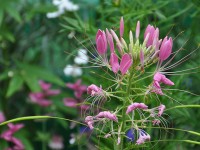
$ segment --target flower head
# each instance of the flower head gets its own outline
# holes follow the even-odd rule
[[[144,110],[148,108],[148,106],[143,103],[138,103],[136,102],[128,106],[126,113],[127,114],[138,108],[140,109],[144,109]]]
[[[101,87],[95,86],[97,85],[91,84],[93,85],[88,86],[87,91],[88,94],[92,96],[94,96],[103,95],[103,91]]]
[[[143,144],[146,140],[150,140],[150,135],[143,130],[140,129],[138,130],[139,134],[139,138],[136,142],[136,144],[141,145],[139,144]]]

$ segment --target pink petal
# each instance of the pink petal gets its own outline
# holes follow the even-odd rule
[[[113,72],[116,73],[118,72],[119,68],[119,64],[117,55],[114,53],[112,53],[110,57],[110,64]]]
[[[120,65],[120,70],[123,76],[125,73],[126,73],[131,66],[132,64],[132,60],[130,55],[126,53],[126,54],[123,55],[122,58]]]

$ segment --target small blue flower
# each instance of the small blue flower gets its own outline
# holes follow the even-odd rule
[[[134,131],[134,129],[129,129],[126,134],[127,138],[128,136],[127,140],[131,142],[134,142],[135,137],[133,136],[135,136]]]
[[[79,129],[79,131],[81,134],[90,132],[92,130],[90,128],[85,126],[81,126]]]

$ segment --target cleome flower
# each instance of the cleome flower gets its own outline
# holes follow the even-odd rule
[[[118,122],[118,120],[115,114],[112,113],[108,111],[104,111],[102,112],[101,112],[95,116],[87,116],[85,119],[85,121],[90,129],[92,130],[94,128],[93,125],[94,123],[103,120],[101,119],[106,119],[111,120],[117,122]]]

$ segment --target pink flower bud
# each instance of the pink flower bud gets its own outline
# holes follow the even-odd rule
[[[149,33],[149,35],[146,46],[148,47],[152,45],[156,45],[157,42],[159,38],[159,30],[157,27],[156,30],[153,26],[149,25],[148,25],[145,31],[144,38],[145,40],[147,36]]]
[[[134,103],[128,106],[126,113],[127,114],[138,108],[141,109],[145,110],[146,109],[149,107],[143,103],[136,103],[138,102]]]
[[[140,38],[139,37],[140,31],[140,21],[137,22],[136,31],[136,39]]]
[[[113,72],[116,73],[118,72],[120,66],[119,65],[118,58],[116,54],[114,53],[112,53],[110,57],[110,64]]]
[[[100,112],[97,116],[96,114],[96,118],[106,118],[114,121],[117,122],[118,120],[115,114],[110,113],[112,112],[106,111],[102,111],[104,112]]]
[[[100,55],[102,55],[106,53],[107,49],[107,43],[106,36],[104,31],[98,30],[97,34],[96,35],[96,40],[97,50]]]
[[[122,75],[126,74],[126,73],[131,66],[133,62],[131,56],[129,54],[125,53],[122,57],[120,64],[120,70],[122,74]]]
[[[120,37],[123,37],[124,31],[124,22],[123,17],[121,17],[120,22]]]
[[[142,49],[140,51],[140,59],[141,67],[144,68],[144,53]]]
[[[108,43],[109,44],[111,53],[114,53],[114,46],[112,34],[109,34],[111,33],[107,30],[109,29],[106,29],[106,32]]]
[[[163,41],[160,48],[159,57],[160,60],[163,61],[165,60],[171,55],[172,51],[173,42],[171,36],[168,40],[168,37],[166,36]]]
[[[91,95],[92,96],[104,95],[103,94],[103,92],[101,86],[100,88],[97,86],[93,84],[89,86],[88,85],[87,92],[87,93]]]
[[[158,108],[158,112],[159,110],[158,115],[159,116],[161,116],[163,114],[165,107],[166,109],[165,105],[161,104]]]

